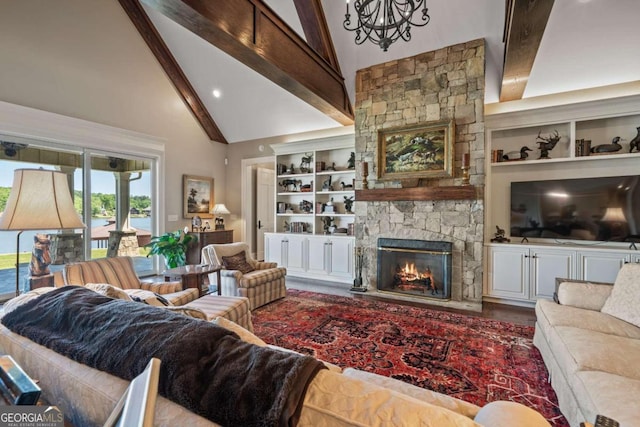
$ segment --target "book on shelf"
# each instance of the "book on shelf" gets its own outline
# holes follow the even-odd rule
[[[590,153],[591,145],[591,140],[580,139],[575,141],[575,157],[579,157],[588,156],[592,153]]]

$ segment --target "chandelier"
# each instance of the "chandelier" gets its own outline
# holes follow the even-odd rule
[[[351,28],[351,16],[349,6],[350,0],[347,0],[345,19],[343,23],[344,28],[349,31],[355,31],[355,41],[358,46],[366,40],[370,40],[373,43],[377,44],[386,52],[391,44],[400,38],[406,41],[411,39],[410,26],[422,27],[429,23],[430,19],[426,5],[426,0],[354,0],[354,7],[357,17],[357,24]],[[421,8],[422,10],[421,17],[414,17],[414,13]]]

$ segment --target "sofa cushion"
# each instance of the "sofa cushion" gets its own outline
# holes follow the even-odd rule
[[[640,354],[640,340],[611,335],[579,328],[563,326],[557,326],[551,330],[548,336],[548,341],[553,350],[559,366],[568,378],[577,371],[601,371],[640,380],[640,363],[632,363],[631,360],[635,360],[635,355]]]
[[[127,292],[122,289],[108,284],[100,283],[87,283],[85,287],[103,295],[116,299],[121,299],[131,301],[132,299],[127,293]]]
[[[597,414],[602,414],[619,422],[621,426],[630,426],[637,425],[640,418],[640,406],[635,402],[630,405],[630,396],[640,396],[640,381],[638,380],[599,371],[580,371],[571,377],[571,385],[577,400],[581,403],[581,407],[585,413],[583,415],[587,421],[594,422]],[[638,363],[638,359],[634,361],[630,363]]]
[[[639,327],[640,327],[640,264],[636,263],[630,263],[624,265],[617,276],[611,294],[602,308],[602,312],[606,313]]]
[[[140,288],[140,282],[137,276],[134,268],[132,259],[129,257],[114,257],[112,258],[104,258],[65,265],[64,270],[65,283],[75,285],[84,285],[87,283],[107,283],[125,289],[136,289]]]
[[[7,301],[3,305],[3,314],[7,314],[14,310],[21,305],[26,303],[38,297],[43,294],[51,291],[55,289],[54,287],[44,287],[42,288],[37,288],[17,296]]]
[[[244,250],[236,254],[229,256],[222,256],[222,262],[224,267],[228,270],[238,270],[245,274],[254,271],[253,266],[247,262],[246,255]]]
[[[424,402],[445,408],[461,414],[473,420],[480,409],[481,408],[474,404],[430,390],[421,388],[411,384],[392,378],[351,368],[346,368],[343,372],[344,375],[353,378],[357,378],[361,380],[387,388],[412,397]]]
[[[549,300],[538,299],[535,309],[538,326],[542,328],[545,335],[549,335],[549,329],[554,326],[567,326],[585,329],[628,338],[640,339],[640,328],[609,315],[598,311],[586,310],[564,305],[557,304]]]
[[[434,427],[451,426],[462,427],[467,426],[479,427],[479,425],[469,418],[450,410],[424,402],[401,393],[364,381],[327,370],[321,370],[309,385],[304,402],[304,407],[300,417],[299,425],[319,427],[335,427],[354,426],[363,427],[392,426],[411,426]]]
[[[607,299],[610,295],[612,290],[612,284],[599,283],[595,282],[576,282],[569,280],[560,283],[558,287],[557,294],[559,303],[563,305],[567,305],[590,310],[600,311]]]
[[[207,320],[207,315],[201,310],[196,308],[181,306],[166,306],[165,309],[193,318],[201,320]]]
[[[243,275],[240,279],[238,283],[240,287],[246,288],[250,288],[274,281],[275,280],[286,276],[286,268],[279,267],[265,270],[256,270],[249,273]]]

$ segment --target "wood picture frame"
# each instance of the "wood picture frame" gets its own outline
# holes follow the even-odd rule
[[[188,175],[183,175],[183,218],[192,218],[195,216],[202,218],[213,218],[211,211],[214,205],[214,179],[209,177]]]
[[[444,122],[432,122],[379,130],[378,135],[377,158],[377,180],[396,180],[422,178],[436,178],[451,177],[453,172],[455,132],[453,120]]]

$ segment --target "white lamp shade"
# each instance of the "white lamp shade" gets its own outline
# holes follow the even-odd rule
[[[215,215],[221,215],[230,214],[230,212],[226,207],[224,204],[215,204],[213,209],[212,212]]]
[[[58,171],[38,169],[17,169],[14,173],[13,185],[4,211],[0,217],[0,230],[35,230],[84,228],[85,225],[75,209],[66,174]]]
[[[605,214],[602,219],[602,221],[615,222],[627,222],[622,208],[618,207],[610,207],[606,209]]]

